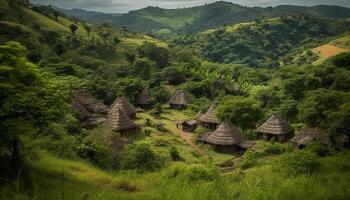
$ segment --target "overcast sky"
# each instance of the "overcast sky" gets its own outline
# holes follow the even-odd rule
[[[212,3],[218,0],[30,0],[34,3],[44,4],[48,5],[49,4],[63,8],[78,8],[95,11],[110,12],[120,12],[124,13],[129,11],[138,9],[149,6],[156,6],[164,8],[177,8],[194,6],[198,5],[202,5],[206,3]],[[225,0],[231,2],[243,5],[250,6],[260,6],[264,7],[268,6],[285,5],[305,5],[307,6],[324,4],[322,5],[338,5],[343,6],[350,7],[350,0]]]

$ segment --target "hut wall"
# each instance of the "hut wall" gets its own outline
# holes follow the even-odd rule
[[[202,126],[207,129],[212,130],[213,130],[213,131],[217,129],[217,124],[213,123],[202,122]]]
[[[170,104],[170,107],[173,109],[182,110],[187,108],[187,106],[186,105],[182,105]]]
[[[182,127],[182,130],[186,132],[194,132],[196,130],[197,126],[196,124],[191,126],[192,125],[187,125],[185,122]]]
[[[215,151],[221,153],[229,153],[236,152],[240,150],[242,149],[236,145],[230,145],[226,146],[222,145],[212,145]]]

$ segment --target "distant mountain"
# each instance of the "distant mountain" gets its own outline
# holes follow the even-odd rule
[[[84,21],[95,24],[105,23],[109,23],[111,24],[116,20],[115,18],[120,16],[124,14],[120,13],[106,13],[100,12],[88,11],[81,9],[63,9],[55,7],[55,9],[61,12],[70,17],[75,17]]]
[[[263,8],[259,7],[247,7],[228,2],[220,1],[213,3],[189,8],[173,9],[165,9],[157,7],[149,7],[133,11],[123,15],[119,15],[91,12],[76,9],[69,11],[63,10],[64,13],[84,20],[93,23],[98,23],[107,22],[119,27],[124,27],[133,31],[151,33],[160,36],[169,36],[181,33],[191,34],[218,27],[225,25],[229,25],[259,19],[290,15],[298,15],[303,14],[321,17],[344,18],[350,18],[350,8],[335,6],[327,6],[323,5],[310,7],[300,6],[291,6],[287,5]]]

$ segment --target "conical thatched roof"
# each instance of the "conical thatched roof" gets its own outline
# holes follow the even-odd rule
[[[201,117],[202,117],[204,113],[201,111],[200,111],[195,115],[194,119],[199,120],[200,118]]]
[[[151,101],[150,100],[150,93],[148,88],[145,88],[138,96],[136,100],[136,104],[141,105],[150,105]]]
[[[290,133],[294,130],[293,129],[287,121],[283,118],[279,116],[275,115],[273,115],[263,124],[257,129],[257,132],[262,133],[264,133],[276,135],[282,135]]]
[[[234,125],[231,121],[226,121],[220,125],[214,132],[207,137],[206,141],[209,143],[217,145],[234,145],[238,144],[242,141],[243,137],[243,136],[240,130],[236,127]]]
[[[105,104],[98,100],[89,92],[85,90],[81,90],[75,93],[73,99],[77,101],[89,111],[95,113],[104,113],[108,112],[108,108]]]
[[[217,104],[215,103],[213,103],[206,113],[199,118],[200,121],[203,122],[208,123],[219,124],[220,122],[218,118],[216,116],[216,110]]]
[[[123,131],[138,128],[138,127],[120,108],[117,108],[113,110],[109,113],[108,122],[108,124],[116,131]]]
[[[191,103],[191,99],[189,95],[183,90],[177,90],[176,92],[171,98],[169,102],[169,104],[176,105],[189,105]]]
[[[136,114],[136,111],[133,106],[129,104],[129,103],[126,99],[125,97],[118,97],[113,103],[110,107],[110,112],[116,110],[118,108],[122,110],[123,110],[123,112],[129,116],[132,116]]]
[[[79,114],[79,118],[85,119],[86,118],[90,116],[91,116],[91,114],[78,100],[74,98],[74,99],[71,100],[71,106],[74,111],[75,111]]]
[[[297,144],[305,144],[305,141],[310,140],[309,138],[310,138],[314,141],[316,141],[322,144],[329,144],[329,138],[325,131],[322,130],[318,128],[304,128],[300,130],[299,133],[294,136],[291,140],[291,142],[293,142]]]

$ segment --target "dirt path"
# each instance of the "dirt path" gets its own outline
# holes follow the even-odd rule
[[[203,156],[208,154],[203,150],[201,149],[195,144],[194,144],[192,139],[193,133],[191,133],[185,132],[180,129],[175,130],[177,131],[182,139],[189,145],[198,153]]]
[[[333,45],[327,44],[313,49],[312,51],[320,56],[324,58],[328,58],[339,54],[344,52],[348,52],[350,50],[348,49],[339,48],[339,47]]]

